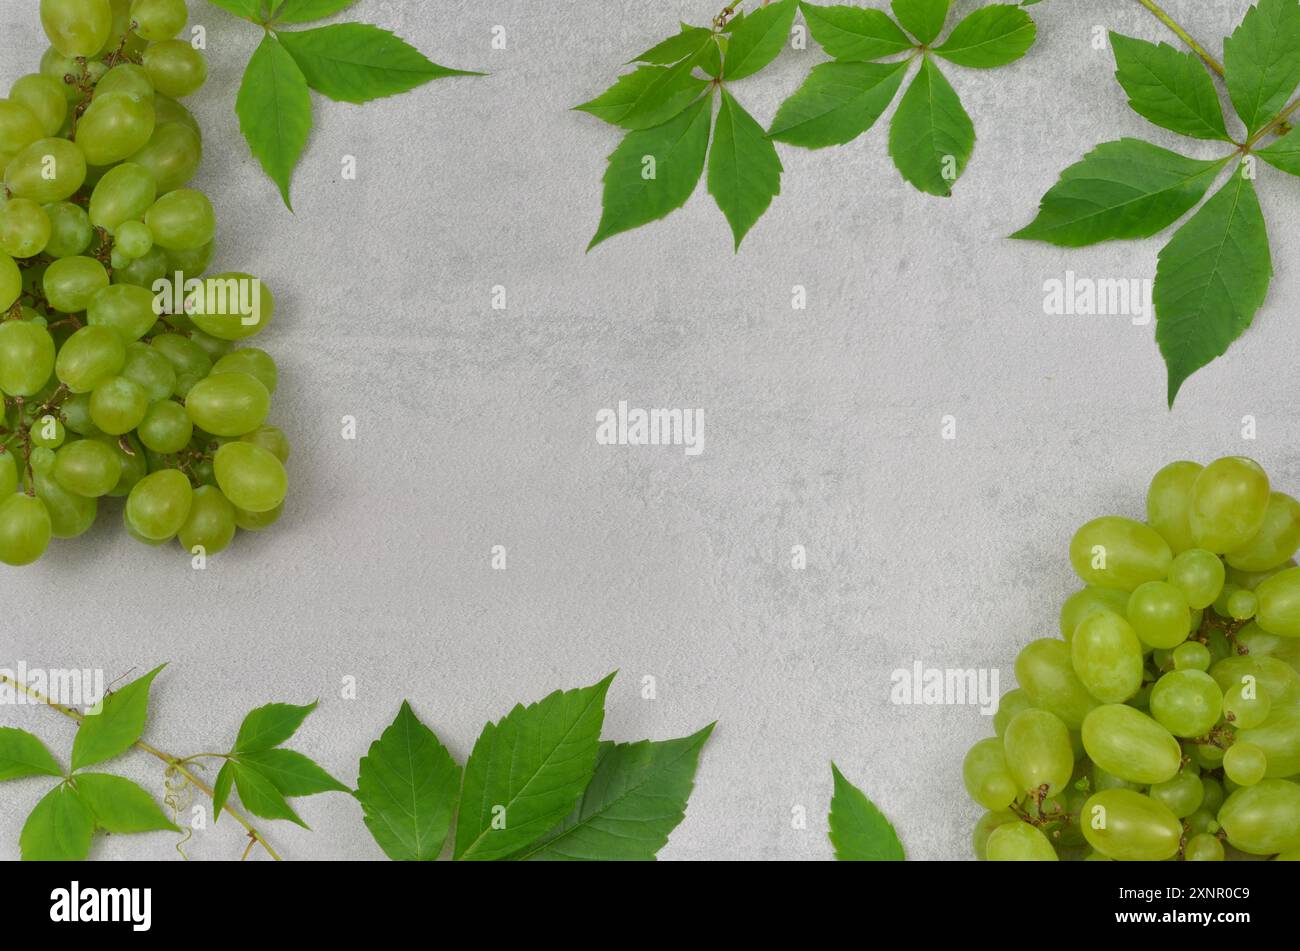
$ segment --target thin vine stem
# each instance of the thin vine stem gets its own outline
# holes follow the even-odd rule
[[[213,798],[213,790],[185,765],[188,761],[164,752],[139,739],[134,746],[162,761],[186,779],[189,783],[209,797]],[[9,684],[33,699],[61,713],[79,723],[86,718],[83,714],[50,698],[0,672],[0,681]],[[276,852],[265,838],[237,809],[226,803],[223,810],[229,814],[247,831],[250,842],[244,854],[245,859],[256,844],[260,844],[274,861],[282,861],[281,856]]]
[[[1144,7],[1154,15],[1205,62],[1207,66],[1221,77],[1225,77],[1225,69],[1222,63],[1217,59],[1202,45],[1197,41],[1176,21],[1153,0],[1136,0]]]

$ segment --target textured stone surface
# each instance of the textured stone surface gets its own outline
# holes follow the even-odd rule
[[[1169,459],[1249,452],[1271,469],[1279,485],[1300,490],[1294,387],[1296,274],[1300,188],[1270,168],[1260,172],[1278,274],[1256,326],[1221,360],[1192,379],[1172,414],[1152,330],[1120,318],[1044,316],[1043,281],[1064,276],[1151,277],[1160,240],[1068,252],[1006,240],[1062,169],[1099,141],[1130,134],[1184,146],[1131,112],[1092,33],[1102,26],[1153,39],[1165,32],[1131,0],[1039,4],[1040,45],[1010,69],[949,71],[980,133],[973,161],[951,200],[928,198],[901,182],[886,155],[884,124],[849,146],[815,153],[782,147],[783,192],[735,256],[725,222],[702,187],[682,212],[582,254],[599,217],[600,177],[616,131],[568,107],[603,90],[624,60],[685,20],[708,20],[709,3],[359,2],[354,15],[396,30],[442,63],[491,71],[490,78],[445,81],[362,108],[317,101],[316,131],[295,182],[296,216],[285,212],[238,134],[232,99],[257,31],[212,7],[194,5],[209,33],[211,80],[191,103],[207,134],[200,182],[219,208],[219,267],[258,271],[278,294],[278,320],[261,340],[283,369],[273,417],[294,439],[292,499],[282,523],[195,572],[178,549],[146,550],[125,537],[116,505],[85,540],[57,545],[38,568],[4,571],[1,665],[104,667],[110,678],[170,661],[155,687],[149,739],[177,753],[225,747],[247,709],[269,700],[322,701],[293,744],[351,783],[358,759],[407,697],[462,762],[482,723],[521,701],[622,671],[610,694],[607,737],[677,737],[717,719],[689,811],[663,858],[825,858],[831,758],[893,818],[913,858],[964,859],[977,810],[961,790],[960,757],[992,725],[969,706],[891,706],[888,674],[898,667],[1000,667],[1005,690],[1020,645],[1055,631],[1058,602],[1075,586],[1065,553],[1073,527],[1100,513],[1140,514],[1146,480]],[[298,801],[311,833],[278,822],[268,833],[289,858],[381,858],[349,797],[333,794]],[[704,409],[706,451],[597,446],[595,412],[618,403]],[[0,0],[0,83],[34,68],[43,46],[33,3]],[[764,123],[822,54],[793,51],[734,91]],[[1247,5],[1170,0],[1169,8],[1215,47]],[[43,784],[8,783],[0,800],[0,857],[17,857],[18,828]],[[34,730],[65,757],[73,727],[45,709],[4,707],[0,723]],[[102,839],[97,857],[174,857],[172,836]],[[244,842],[228,819],[187,844],[193,858],[237,858]],[[119,768],[157,789],[158,764],[133,754]],[[790,546],[807,545],[808,570],[789,569]],[[1244,414],[1258,417],[1259,441],[1242,444]],[[341,181],[342,156],[358,157],[359,180]],[[508,548],[508,570],[490,570],[491,546]],[[342,416],[358,418],[359,439],[340,439]],[[359,699],[340,700],[340,680],[357,677]],[[939,438],[943,415],[957,417],[957,440]],[[790,309],[795,284],[808,288],[807,311]],[[658,700],[641,700],[642,677],[657,678]],[[508,50],[489,48],[493,26],[505,26]],[[507,310],[490,308],[495,285],[506,287]],[[792,828],[794,808],[807,810],[807,829]]]

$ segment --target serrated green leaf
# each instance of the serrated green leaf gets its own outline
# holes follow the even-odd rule
[[[432,80],[452,76],[481,75],[436,65],[413,47],[390,32],[367,24],[343,23],[302,31],[278,33],[279,40],[292,57],[311,88],[335,100],[359,104],[409,91]]]
[[[706,80],[692,76],[689,71],[678,72],[674,81],[665,85],[664,80],[670,69],[662,66],[641,66],[632,72],[619,77],[615,84],[595,99],[574,108],[591,114],[609,123],[633,129],[657,125],[679,114],[698,98],[708,84]],[[651,110],[646,104],[652,98],[659,105]],[[631,125],[623,124],[630,114]]]
[[[235,786],[244,807],[255,816],[268,819],[285,819],[293,822],[308,830],[309,828],[290,806],[283,795],[270,780],[258,770],[233,761],[228,763],[232,772]]]
[[[891,0],[891,7],[898,22],[922,44],[928,45],[934,41],[941,32],[949,11],[950,0]]]
[[[104,698],[99,714],[86,716],[81,722],[74,742],[72,754],[72,767],[74,771],[112,758],[126,751],[140,739],[147,719],[150,686],[165,664],[140,678],[126,685]]]
[[[231,763],[227,760],[219,771],[213,786],[213,820],[214,826],[219,819],[229,796],[234,778],[234,772]]]
[[[976,68],[992,68],[1006,65],[1022,57],[1032,46],[1036,37],[1036,23],[1021,7],[1010,4],[994,4],[976,10],[959,22],[945,42],[933,50],[936,54],[960,65]]]
[[[1256,150],[1254,154],[1279,169],[1290,174],[1300,176],[1300,125],[1285,135],[1264,148]]]
[[[242,133],[267,175],[277,184],[286,207],[291,209],[290,182],[312,127],[310,92],[306,80],[294,59],[273,35],[267,34],[256,49],[245,71],[236,102],[236,109]]]
[[[458,800],[461,770],[433,732],[418,720],[408,703],[404,702],[396,719],[370,747],[360,763],[356,796],[365,814],[365,824],[388,857],[400,861],[434,861],[444,847]]]
[[[847,143],[870,128],[894,99],[906,73],[909,61],[881,64],[836,61],[815,66],[801,87],[780,106],[768,135],[773,139],[812,149]]]
[[[0,781],[39,775],[62,776],[63,771],[40,739],[31,733],[15,728],[5,727],[0,729]]]
[[[712,724],[692,736],[663,742],[644,741],[630,744],[601,743],[594,776],[574,809],[559,825],[513,858],[524,860],[651,861],[667,842],[670,834],[682,821],[693,786],[700,752],[713,730]]]
[[[1159,126],[1191,137],[1225,140],[1229,139],[1216,89],[1205,66],[1194,53],[1184,52],[1164,43],[1155,44],[1111,32],[1110,38],[1117,65],[1116,78],[1129,96],[1129,105],[1140,115]]]
[[[829,837],[835,850],[836,858],[842,861],[900,861],[905,859],[904,850],[892,825],[865,795],[844,777],[832,762],[834,790],[829,817]]]
[[[26,821],[20,835],[21,858],[25,861],[81,861],[87,859],[94,830],[94,817],[77,792],[65,783],[61,783],[40,800]]]
[[[1293,0],[1259,0],[1258,4],[1248,9],[1240,25],[1224,43],[1225,80],[1232,103],[1242,121],[1252,134],[1258,131],[1278,113],[1300,84],[1300,4]]]
[[[271,703],[251,711],[242,722],[232,752],[243,753],[267,750],[279,746],[293,735],[305,719],[316,708],[317,702],[302,706],[280,703]]]
[[[256,23],[261,22],[262,14],[260,0],[209,0],[215,5],[238,17],[244,18]]]
[[[933,61],[926,55],[916,76],[903,96],[891,122],[889,150],[902,177],[921,191],[938,196],[950,196],[953,185],[966,166],[974,147],[975,130],[956,93]]]
[[[602,219],[588,250],[614,235],[657,220],[683,205],[693,192],[703,172],[709,139],[712,97],[707,95],[667,123],[650,129],[630,132],[609,157],[604,182]]]
[[[142,787],[127,779],[107,774],[83,773],[75,777],[75,787],[83,802],[93,815],[97,826],[105,831],[116,834],[128,834],[152,831],[180,831],[166,816],[153,798]]]
[[[331,791],[350,792],[350,789],[331,776],[315,762],[301,753],[287,749],[271,749],[255,752],[240,753],[234,758],[237,763],[254,769],[270,780],[280,793],[287,797],[308,796]]]
[[[592,778],[604,716],[604,701],[613,674],[594,686],[565,692],[556,692],[530,707],[517,706],[498,723],[487,725],[475,745],[466,766],[455,843],[456,860],[490,860],[510,856],[550,830],[572,810]]]
[[[1078,247],[1107,240],[1149,237],[1171,225],[1200,201],[1227,160],[1195,160],[1139,140],[1128,138],[1101,144],[1079,162],[1067,168],[1043,198],[1035,221],[1011,237],[1044,241],[1064,247]]]
[[[734,81],[753,74],[775,59],[787,42],[798,6],[798,0],[780,0],[751,12],[741,20],[734,21],[723,65],[723,79]]]
[[[802,3],[801,5],[810,33],[827,54],[839,60],[866,61],[904,52],[914,47],[914,43],[884,11],[861,7],[840,5],[824,6]]]
[[[773,198],[780,193],[780,180],[783,168],[774,146],[761,127],[724,88],[708,160],[708,189],[731,226],[736,251],[744,237],[770,205]]]
[[[273,12],[274,24],[299,24],[322,19],[332,16],[354,5],[358,0],[278,0]]]
[[[703,45],[712,39],[712,31],[702,27],[690,26],[683,24],[680,32],[662,41],[629,61],[631,63],[642,63],[668,65],[676,63],[683,59],[694,55]]]
[[[1266,226],[1252,181],[1239,171],[1176,232],[1167,246],[1160,253],[1154,287],[1154,301],[1157,319],[1156,338],[1169,370],[1168,400],[1171,408],[1183,382],[1197,370],[1224,353],[1232,342],[1246,330],[1265,298],[1272,275],[1271,257]]]

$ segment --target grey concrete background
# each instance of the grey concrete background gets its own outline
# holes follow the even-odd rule
[[[923,196],[902,182],[886,156],[884,123],[848,147],[814,153],[782,147],[783,192],[735,256],[724,220],[702,186],[683,211],[583,255],[600,213],[600,179],[616,130],[568,108],[606,88],[626,58],[670,32],[678,18],[706,23],[717,4],[675,0],[655,4],[360,1],[348,16],[392,28],[443,64],[490,70],[490,78],[445,81],[362,108],[316,101],[316,129],[295,182],[296,216],[285,212],[237,133],[233,93],[257,31],[213,7],[191,4],[209,33],[211,81],[190,103],[207,133],[202,186],[219,208],[219,266],[257,271],[278,294],[278,319],[261,339],[283,369],[273,417],[294,439],[291,506],[280,525],[194,572],[179,549],[146,550],[125,537],[114,507],[86,539],[57,545],[39,567],[0,573],[5,607],[0,666],[103,667],[111,677],[171,662],[154,687],[148,739],[174,753],[227,747],[246,710],[269,700],[322,701],[293,744],[351,783],[360,757],[407,697],[462,762],[482,724],[519,702],[621,670],[608,699],[608,738],[677,737],[717,719],[686,818],[663,859],[825,859],[831,758],[892,817],[913,859],[966,859],[976,810],[961,789],[961,756],[992,725],[973,708],[891,706],[889,672],[912,665],[1001,668],[1005,691],[1019,646],[1055,630],[1059,601],[1076,586],[1065,552],[1074,527],[1099,513],[1140,514],[1146,481],[1167,460],[1246,452],[1269,466],[1279,485],[1300,490],[1294,384],[1298,187],[1268,167],[1260,175],[1278,272],[1266,306],[1230,355],[1194,377],[1171,414],[1152,330],[1115,317],[1045,317],[1042,283],[1071,269],[1091,277],[1152,277],[1160,240],[1069,251],[1006,240],[1062,169],[1099,141],[1128,134],[1188,146],[1132,114],[1113,79],[1111,54],[1090,45],[1098,27],[1166,40],[1165,30],[1131,0],[1037,5],[1041,41],[1024,61],[998,71],[948,70],[980,133],[973,161],[950,201]],[[594,414],[618,403],[704,408],[707,449],[689,460],[678,449],[598,447]],[[290,859],[381,859],[350,797],[334,794],[297,801],[314,832],[263,822],[276,846]],[[0,0],[0,83],[34,69],[44,43],[33,2]],[[822,55],[795,51],[733,90],[763,123]],[[1169,0],[1169,9],[1216,49],[1248,4]],[[0,803],[0,857],[17,858],[19,826],[44,784],[6,783]],[[46,709],[3,707],[0,724],[29,728],[66,756],[73,726]],[[176,857],[171,836],[100,839],[97,858]],[[226,820],[188,844],[194,859],[238,858],[244,842]],[[159,789],[158,764],[133,754],[114,767]],[[339,180],[342,155],[359,158],[359,180]],[[808,546],[808,570],[788,568],[794,544]],[[491,546],[508,547],[508,570],[490,570]],[[808,310],[791,311],[792,285],[807,286]],[[358,440],[339,438],[344,414],[358,418]],[[358,699],[339,699],[342,677],[358,678]],[[1244,415],[1258,418],[1258,440],[1242,443]],[[957,440],[939,438],[944,414],[957,417]],[[658,700],[640,699],[642,677],[657,678]],[[507,310],[490,309],[494,285],[507,288]],[[496,25],[506,29],[507,50],[489,47]]]

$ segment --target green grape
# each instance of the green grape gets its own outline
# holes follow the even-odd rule
[[[110,253],[110,264],[113,269],[126,267],[132,259],[126,255],[117,247],[113,247]]]
[[[113,280],[115,284],[136,286],[148,289],[167,275],[167,262],[165,253],[162,249],[154,247],[142,257],[131,262],[124,268],[115,269]]]
[[[1271,699],[1267,689],[1258,685],[1254,677],[1248,677],[1245,683],[1239,683],[1225,691],[1223,701],[1223,717],[1229,724],[1240,729],[1250,729],[1261,725],[1267,720],[1271,710]]]
[[[1120,614],[1125,612],[1129,597],[1126,592],[1115,589],[1088,586],[1076,592],[1066,599],[1062,606],[1060,616],[1060,633],[1067,642],[1071,640],[1075,630],[1082,621],[1091,614],[1103,611],[1108,611]]]
[[[1293,776],[1300,773],[1300,707],[1294,706],[1279,707],[1275,705],[1268,719],[1258,727],[1238,730],[1236,736],[1238,742],[1252,743],[1264,751],[1268,766],[1266,774],[1268,778],[1280,778]]]
[[[130,380],[119,376],[109,379],[97,387],[91,395],[90,407],[92,420],[104,432],[111,435],[123,435],[137,428],[144,418],[149,406],[148,396],[142,387]]]
[[[1167,576],[1172,560],[1171,548],[1158,533],[1142,523],[1116,516],[1106,516],[1089,522],[1079,529],[1070,543],[1070,560],[1077,574],[1088,584],[1129,591],[1148,581],[1162,580]]]
[[[218,449],[213,460],[217,484],[226,496],[238,509],[255,513],[269,512],[282,504],[287,492],[287,477],[283,465],[274,455],[258,446],[242,442],[230,442]]]
[[[99,291],[88,306],[87,321],[90,326],[111,330],[125,344],[137,341],[149,331],[157,321],[154,295],[147,290],[133,285],[117,284]]]
[[[201,547],[206,555],[216,554],[226,549],[236,534],[235,509],[217,487],[204,485],[194,491],[192,507],[188,519],[179,533],[179,540],[183,548],[191,554],[197,554],[197,549]]]
[[[1177,461],[1162,468],[1153,479],[1148,491],[1146,503],[1148,524],[1166,540],[1175,555],[1194,547],[1189,519],[1192,486],[1203,467],[1197,463],[1189,461]]]
[[[1150,702],[1150,697],[1154,684],[1153,682],[1148,682],[1143,684],[1135,694],[1125,702],[1131,706],[1144,712],[1149,712]]]
[[[1281,571],[1260,583],[1255,591],[1258,601],[1256,617],[1260,627],[1269,632],[1288,637],[1300,637],[1300,566]]]
[[[1072,661],[1070,646],[1061,641],[1050,639],[1041,639],[1032,642],[1022,649],[1015,662],[1015,671],[1018,682],[1029,696],[1034,706],[1057,715],[1069,728],[1077,729],[1083,722],[1085,717],[1097,704],[1075,672]]]
[[[993,718],[996,737],[1003,737],[1008,723],[1018,713],[1033,706],[1028,694],[1023,689],[1014,688],[1002,696]],[[264,429],[270,429],[274,427],[263,427],[258,431],[242,438],[246,441],[255,441],[274,454],[283,462],[287,462],[288,454],[288,446],[286,440],[283,456],[266,441],[254,438]]]
[[[153,248],[153,236],[147,225],[139,221],[128,221],[121,224],[114,235],[115,247],[131,259],[141,258]]]
[[[1215,815],[1225,799],[1225,795],[1222,784],[1216,779],[1207,775],[1202,775],[1201,779],[1204,791],[1204,795],[1200,806],[1200,810],[1208,810]]]
[[[64,401],[60,408],[65,420],[66,427],[72,432],[82,436],[95,436],[100,434],[98,429],[90,418],[89,407],[89,394],[78,394],[70,397]]]
[[[82,93],[75,83],[82,74],[82,64],[75,59],[64,55],[52,47],[45,51],[40,60],[40,73],[59,83],[66,101],[70,103],[79,103],[82,98]],[[108,67],[102,62],[93,59],[84,63],[88,82],[92,84],[98,81],[107,71]]]
[[[1186,597],[1181,589],[1165,581],[1149,581],[1137,587],[1130,596],[1126,611],[1126,617],[1140,640],[1150,647],[1169,649],[1186,640],[1189,632],[1189,607]]]
[[[143,64],[158,92],[172,98],[182,98],[195,92],[203,85],[207,75],[207,64],[201,54],[186,42],[169,39],[151,45],[144,51]]]
[[[23,105],[37,120],[42,132],[41,138],[56,136],[62,127],[67,115],[68,105],[62,81],[39,73],[21,76],[11,87],[9,97],[10,101]]]
[[[184,27],[189,17],[184,0],[133,0],[130,6],[130,12],[135,32],[146,40],[157,42],[175,37]]]
[[[18,487],[18,474],[17,463],[13,452],[0,445],[0,499],[4,499],[16,492]]]
[[[1197,764],[1206,769],[1214,769],[1222,767],[1223,750],[1219,747],[1207,743],[1196,746],[1195,753]]]
[[[21,296],[23,284],[22,276],[16,264],[7,253],[0,251],[0,310],[8,311]]]
[[[1237,620],[1249,620],[1256,613],[1258,601],[1254,592],[1244,589],[1237,589],[1229,596],[1226,606],[1230,617]]]
[[[166,334],[152,338],[151,345],[170,361],[175,371],[177,379],[175,395],[185,399],[194,385],[209,375],[212,365],[210,357],[199,346],[189,339],[178,334]]]
[[[193,425],[184,407],[177,403],[169,400],[163,400],[152,405],[138,429],[139,438],[146,448],[161,454],[170,454],[179,452],[188,445],[193,435]]]
[[[1229,612],[1228,603],[1234,593],[1241,590],[1237,585],[1227,581],[1212,606],[1215,613],[1221,617],[1229,617]]]
[[[1221,689],[1227,691],[1251,678],[1266,691],[1274,705],[1292,705],[1300,702],[1300,675],[1289,665],[1275,657],[1244,655],[1235,655],[1216,662],[1209,672]]]
[[[42,252],[49,242],[52,228],[48,215],[39,204],[28,199],[14,198],[0,206],[0,250],[14,258],[30,258]]]
[[[220,340],[209,335],[199,330],[190,330],[190,339],[206,352],[212,360],[216,361],[229,354],[234,346],[233,342]]]
[[[35,142],[45,137],[40,120],[23,104],[7,99],[0,99],[0,150],[8,154],[15,154]]]
[[[202,292],[192,295],[188,302],[190,316],[196,326],[208,334],[219,339],[234,341],[246,339],[262,331],[272,320],[274,313],[274,298],[264,283],[248,274],[232,272],[212,276],[204,279]]]
[[[48,548],[52,535],[52,526],[49,512],[44,503],[37,498],[23,494],[11,494],[0,503],[0,562],[15,567],[25,566],[39,560]]]
[[[86,310],[90,302],[99,291],[109,286],[110,281],[103,265],[92,257],[74,256],[54,261],[45,273],[43,284],[44,292],[51,306],[64,313],[76,313]]]
[[[1154,801],[1162,803],[1178,818],[1184,818],[1193,814],[1201,806],[1204,796],[1204,788],[1200,777],[1186,770],[1181,770],[1173,778],[1160,783],[1152,784],[1148,794]]]
[[[94,237],[94,231],[87,212],[79,206],[69,202],[57,202],[44,205],[44,209],[51,224],[51,235],[44,252],[54,259],[70,258],[82,254],[89,246]]]
[[[1264,750],[1253,743],[1237,741],[1224,752],[1223,767],[1226,777],[1241,787],[1253,786],[1264,779],[1268,767],[1266,754]]]
[[[167,358],[147,344],[139,342],[126,346],[126,361],[119,375],[131,380],[143,388],[151,404],[167,399],[172,396],[176,387],[176,372]]]
[[[1244,588],[1254,591],[1266,580],[1285,570],[1296,566],[1295,560],[1291,559],[1274,568],[1256,572],[1248,572],[1233,568],[1229,566],[1226,573],[1226,580],[1238,588]]]
[[[138,58],[147,46],[147,41],[135,34],[131,29],[130,0],[109,0],[112,11],[112,25],[108,42],[98,55],[101,59],[119,50],[128,57]]]
[[[132,528],[145,539],[157,541],[168,540],[176,535],[185,524],[192,508],[193,492],[189,479],[177,469],[163,469],[140,480],[131,491],[126,506],[126,517]]]
[[[112,24],[112,12],[108,0],[40,0],[40,17],[43,28],[53,46],[62,54],[69,57],[89,57],[101,50],[108,39]]]
[[[109,446],[92,439],[84,439],[68,444],[59,451],[53,473],[55,480],[67,491],[86,498],[95,499],[106,495],[115,488],[121,476],[120,465],[117,456]]]
[[[1091,789],[1098,792],[1103,790],[1120,788],[1125,789],[1138,789],[1138,785],[1123,779],[1107,771],[1095,763],[1091,763],[1088,767],[1091,783]]]
[[[215,242],[211,241],[199,248],[185,251],[177,250],[166,250],[169,267],[173,272],[180,272],[187,280],[200,278],[207,269],[215,248]]]
[[[50,519],[52,538],[69,539],[80,537],[92,527],[97,516],[98,505],[95,499],[77,495],[65,489],[56,479],[47,463],[38,467],[34,466],[34,481],[37,497],[44,503]]]
[[[28,198],[43,204],[63,201],[77,192],[85,181],[87,172],[86,160],[80,148],[73,142],[58,138],[47,138],[35,142],[18,152],[5,167],[5,184],[12,196]]]
[[[55,416],[47,413],[38,420],[34,421],[30,433],[30,438],[33,445],[43,448],[58,449],[66,439],[66,426]]]
[[[1008,768],[1001,740],[995,736],[978,741],[968,753],[963,763],[963,778],[968,793],[972,799],[987,809],[996,810],[1005,808],[1018,798],[1019,790]],[[233,511],[230,521],[233,527]]]
[[[1054,848],[1042,831],[1022,821],[1018,821],[998,826],[989,835],[984,849],[988,861],[1057,861],[1058,857]]]
[[[1200,833],[1190,838],[1187,842],[1184,852],[1184,861],[1223,861],[1225,857],[1224,849],[1222,844],[1213,834]]]
[[[239,529],[251,532],[259,532],[275,524],[283,514],[283,503],[266,512],[250,512],[236,507],[236,523]]]
[[[986,812],[977,822],[972,832],[971,842],[973,851],[977,860],[982,861],[987,860],[986,845],[989,837],[994,830],[1000,826],[1013,822],[1020,822],[1019,818],[1009,810],[999,810],[991,812]]]
[[[229,372],[210,376],[192,386],[186,399],[186,409],[196,426],[217,436],[232,437],[241,436],[254,430],[264,422],[270,410],[270,396],[265,387],[256,378],[241,372]]]
[[[278,381],[278,372],[274,360],[265,351],[255,348],[242,348],[229,353],[218,360],[213,366],[212,375],[230,372],[241,372],[253,376],[261,382],[270,394],[274,394]]]
[[[1229,552],[1225,559],[1231,567],[1248,572],[1266,571],[1287,563],[1300,547],[1300,502],[1285,494],[1273,491],[1269,497],[1263,523],[1258,532],[1243,545]]]
[[[97,83],[92,97],[92,101],[108,95],[119,94],[130,95],[133,99],[148,101],[151,112],[155,95],[152,83],[143,67],[132,63],[124,63],[111,68]],[[92,161],[91,164],[99,164]]]
[[[1203,609],[1213,604],[1224,584],[1225,576],[1224,564],[1217,555],[1204,549],[1192,548],[1180,552],[1171,564],[1168,581],[1183,592],[1189,606],[1194,609]]]
[[[34,396],[45,387],[53,371],[55,348],[53,339],[44,327],[24,321],[7,321],[0,324],[0,390],[10,396]]]
[[[1217,553],[1231,551],[1247,544],[1262,528],[1270,498],[1269,481],[1263,469],[1256,463],[1244,457],[1225,457],[1212,462],[1196,478],[1193,484],[1188,518],[1196,546]]]
[[[1157,723],[1170,733],[1184,737],[1197,737],[1208,733],[1219,720],[1222,712],[1222,691],[1211,675],[1199,670],[1177,670],[1160,677],[1152,690],[1150,707],[1151,715]]]
[[[1091,847],[1116,860],[1157,861],[1170,858],[1177,853],[1182,837],[1182,826],[1166,806],[1132,790],[1114,789],[1094,794],[1086,801],[1081,819],[1084,834]]]
[[[59,379],[71,392],[79,394],[91,392],[121,371],[125,361],[125,346],[120,336],[110,328],[99,326],[86,326],[75,332],[64,344],[58,355],[55,369]]]
[[[159,192],[165,194],[182,187],[194,177],[202,158],[201,139],[197,132],[182,123],[156,124],[153,134],[145,145],[130,157],[129,161],[148,170],[156,180]]]
[[[1203,802],[1202,807],[1184,820],[1190,834],[1194,835],[1205,834],[1213,835],[1220,829],[1216,818],[1217,806],[1209,807]],[[1216,783],[1219,788],[1220,804],[1222,801],[1222,786]],[[1214,780],[1202,779],[1204,785]]]
[[[1068,783],[1073,771],[1074,757],[1067,728],[1059,718],[1045,710],[1030,709],[1019,712],[1008,724],[1003,739],[1004,753],[1008,769],[1022,792],[1035,793],[1045,786],[1049,796],[1060,792]]]
[[[191,250],[199,248],[211,241],[215,232],[215,214],[209,201],[200,191],[182,188],[168,193],[159,198],[145,215],[145,222],[151,230],[156,244],[167,250]]]
[[[279,428],[268,425],[264,425],[251,432],[240,437],[242,441],[254,444],[272,453],[282,463],[287,463],[291,452],[289,442],[286,435]],[[1016,690],[1011,693],[1020,693],[1024,698],[1026,705],[1029,697],[1021,691]],[[995,714],[995,727],[998,720]],[[1000,703],[999,712],[1003,708]],[[1008,698],[1004,697],[1003,702]]]
[[[1134,695],[1142,685],[1144,670],[1142,648],[1133,629],[1123,617],[1110,611],[1092,613],[1079,624],[1070,643],[1070,652],[1074,671],[1091,696],[1105,703],[1120,703]]]
[[[114,437],[103,433],[92,437],[110,447],[114,452],[118,460],[121,473],[118,483],[108,494],[112,498],[125,498],[135,485],[148,474],[144,449],[134,436]],[[124,443],[128,451],[123,448]]]
[[[1211,664],[1211,654],[1209,648],[1197,641],[1188,641],[1175,648],[1172,652],[1172,660],[1176,670],[1188,670],[1207,671]]]
[[[1143,784],[1159,783],[1172,778],[1180,768],[1182,753],[1178,743],[1166,728],[1150,717],[1124,704],[1110,704],[1095,708],[1085,720],[1082,729],[1083,745],[1090,759],[1105,770],[1128,781]]]
[[[202,134],[200,126],[194,116],[185,106],[173,99],[160,95],[155,95],[155,112],[159,124],[179,124],[188,128],[200,138]]]
[[[1266,855],[1300,849],[1300,785],[1276,779],[1267,779],[1254,785],[1240,789],[1230,795],[1219,812],[1219,820],[1231,846],[1247,854]]]
[[[114,92],[95,98],[78,123],[75,140],[90,165],[104,166],[122,161],[146,145],[153,133],[155,124],[151,97],[138,97],[125,92]]]
[[[157,185],[153,174],[143,166],[130,161],[113,168],[98,182],[93,190],[89,206],[89,217],[92,224],[114,233],[124,223],[142,218],[157,200]]]

